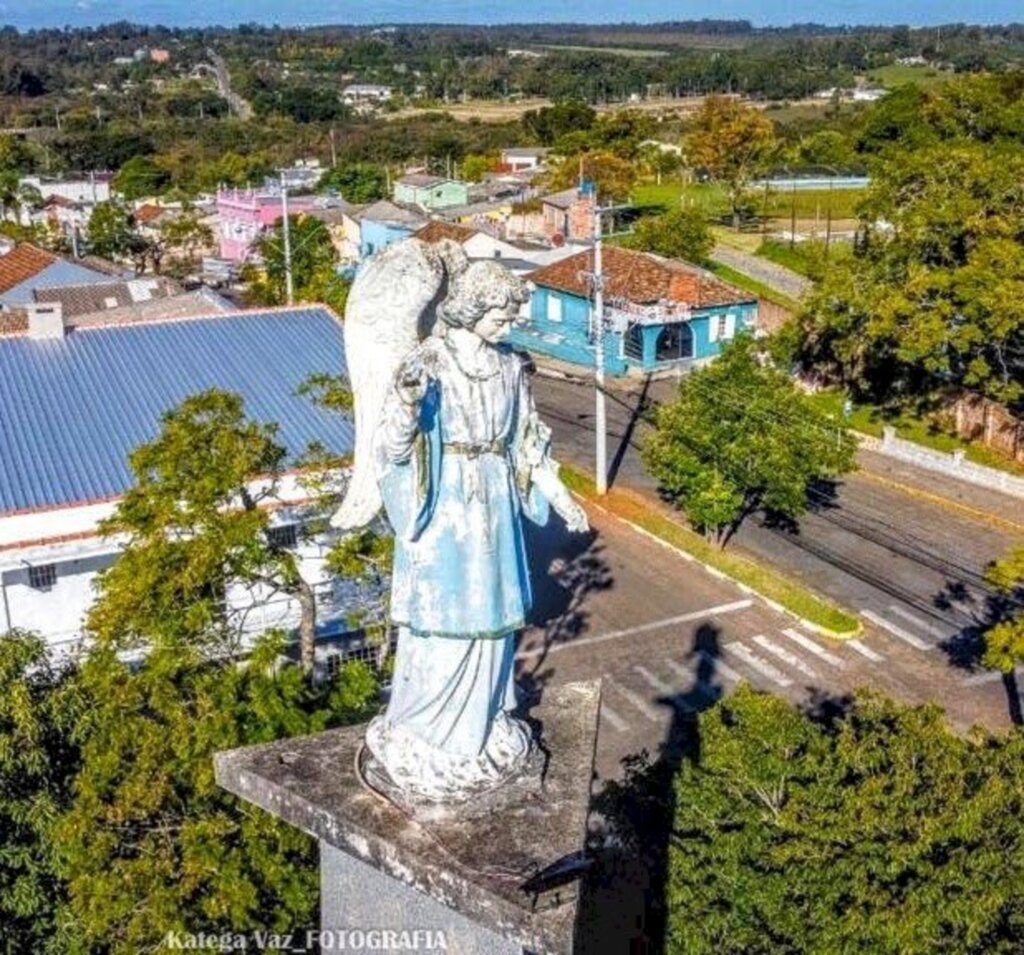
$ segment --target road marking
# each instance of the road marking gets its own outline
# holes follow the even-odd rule
[[[989,512],[972,507],[939,495],[886,478],[862,468],[857,473],[858,477],[899,490],[911,496],[929,500],[942,506],[961,511],[987,523],[1009,529],[1016,532],[1024,531],[1024,524],[1017,523],[995,515]]]
[[[926,651],[933,649],[933,645],[928,643],[920,638],[876,613],[870,610],[864,609],[860,613],[865,618],[916,649]]]
[[[975,686],[1002,680],[1005,675],[1000,671],[989,670],[968,677],[962,680],[962,686]],[[1014,672],[1017,680],[1024,680],[1024,667],[1018,666]]]
[[[756,635],[751,639],[762,648],[780,659],[809,678],[815,680],[821,679],[815,671],[796,655],[777,645],[763,635]]]
[[[634,665],[633,670],[656,691],[665,695],[669,696],[673,695],[677,692],[675,688],[661,679],[641,665]]]
[[[620,732],[624,732],[628,730],[629,726],[628,722],[623,718],[605,702],[602,700],[600,711],[600,717],[602,721],[606,720],[613,728]]]
[[[811,639],[795,629],[788,628],[781,631],[785,636],[805,649],[814,654],[832,666],[841,669],[845,667],[845,662],[839,657],[826,650]]]
[[[691,692],[696,690],[714,701],[721,693],[721,687],[704,679],[698,679],[695,671],[689,670],[677,661],[670,659],[664,659],[664,664],[668,667],[687,684],[691,684]],[[730,669],[729,674],[722,673],[731,679],[739,680],[739,675]],[[720,668],[726,665],[720,664]]]
[[[884,656],[878,653],[857,639],[850,639],[845,641],[845,644],[866,658],[874,662],[884,662]]]
[[[967,686],[975,686],[1002,680],[1004,675],[1001,671],[988,671],[962,679],[962,685]]]
[[[942,640],[948,639],[949,635],[938,628],[930,624],[896,605],[890,605],[889,610],[893,613],[922,630]]]
[[[706,651],[699,651],[697,656],[709,666],[717,676],[719,674],[734,683],[742,682],[742,676],[723,661],[720,657],[712,655]]]
[[[629,702],[649,720],[656,723],[662,723],[662,715],[639,694],[618,682],[612,677],[605,675],[604,681]]]
[[[740,658],[749,666],[781,687],[788,687],[793,683],[788,677],[772,664],[755,654],[742,643],[726,643],[722,649],[730,651]]]
[[[750,598],[736,601],[627,628],[556,644],[546,648],[542,646],[537,648],[520,651],[516,656],[517,660],[527,659],[581,646],[585,646],[633,635],[670,627],[680,624],[699,620],[706,617],[719,615],[747,609],[754,604]]]

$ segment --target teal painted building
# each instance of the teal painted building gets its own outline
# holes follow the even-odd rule
[[[741,331],[754,328],[757,317],[757,299],[690,264],[610,246],[604,250],[605,314],[604,348],[607,373],[620,376],[633,369],[645,372],[687,368],[716,358],[724,344]],[[593,271],[592,252],[581,252],[526,276],[534,287],[526,321],[512,332],[512,342],[524,349],[578,365],[594,366],[594,335],[588,275]]]
[[[393,198],[395,202],[418,206],[426,210],[433,210],[456,206],[463,206],[469,203],[468,184],[428,174],[410,174],[395,180],[393,187]]]

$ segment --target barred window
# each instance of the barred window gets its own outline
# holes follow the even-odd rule
[[[267,540],[271,547],[285,549],[290,549],[296,547],[298,542],[297,529],[297,525],[293,524],[273,526],[267,529]]]
[[[28,568],[28,572],[29,586],[38,590],[49,590],[56,584],[57,576],[57,569],[56,564],[46,564],[44,565],[33,565]]]

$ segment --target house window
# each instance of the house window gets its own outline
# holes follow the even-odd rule
[[[693,357],[693,335],[689,323],[684,322],[664,326],[658,336],[655,348],[655,361],[660,362],[670,362]]]
[[[735,331],[735,315],[731,314],[720,314],[712,317],[710,327],[710,340],[713,342],[731,339],[734,335]]]
[[[547,301],[546,309],[547,319],[550,322],[561,322],[563,318],[563,304],[561,298],[554,295],[548,294],[546,301]]]
[[[57,576],[57,568],[56,564],[46,564],[44,565],[33,565],[28,567],[28,576],[29,586],[38,590],[50,590],[56,584]]]
[[[297,531],[297,525],[293,524],[275,526],[267,529],[267,539],[269,544],[272,548],[283,549],[291,549],[296,547],[298,542]]]

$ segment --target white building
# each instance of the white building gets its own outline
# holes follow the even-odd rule
[[[279,424],[278,438],[294,456],[315,440],[340,454],[353,448],[353,427],[349,418],[322,410],[295,392],[311,373],[345,370],[341,328],[335,316],[323,306],[247,312],[66,330],[59,309],[41,304],[30,307],[28,332],[0,337],[0,407],[4,407],[5,427],[0,433],[0,633],[17,628],[40,632],[58,655],[72,650],[81,640],[83,619],[94,598],[95,575],[114,561],[123,542],[99,535],[98,524],[112,514],[132,479],[126,458],[131,450],[157,434],[160,415],[189,395],[214,387],[242,394],[250,416]],[[289,471],[280,482],[273,504],[273,533],[299,555],[303,574],[318,597],[318,635],[327,638],[347,631],[351,612],[367,598],[350,584],[323,573],[324,542],[303,539],[296,525],[307,517],[309,493],[299,472]],[[298,606],[287,597],[235,587],[227,595],[227,605],[244,633],[298,625]]]
[[[77,204],[92,205],[101,202],[110,201],[112,175],[104,173],[94,173],[86,177],[64,179],[39,176],[22,177],[19,181],[21,186],[29,186],[37,189],[45,201],[56,196]]]
[[[391,99],[393,92],[390,86],[363,83],[349,84],[342,91],[342,100],[348,104],[367,103],[374,103],[381,104]]]

